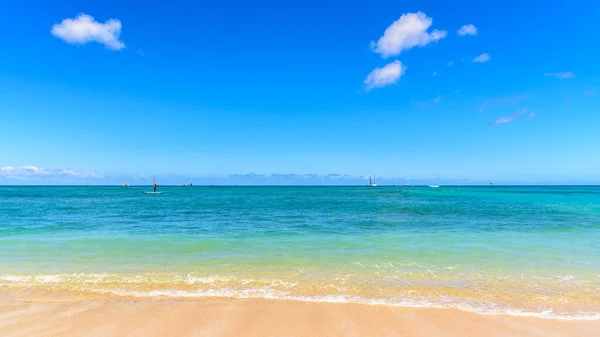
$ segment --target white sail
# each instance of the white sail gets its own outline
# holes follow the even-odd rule
[[[375,180],[375,176],[374,174],[373,178],[372,180],[370,176],[369,179],[369,185],[370,187],[374,187],[378,185],[376,184]]]

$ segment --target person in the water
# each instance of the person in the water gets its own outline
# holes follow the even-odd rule
[[[158,186],[155,182],[155,184],[153,184],[153,191],[156,192]]]

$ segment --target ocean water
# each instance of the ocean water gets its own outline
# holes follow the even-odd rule
[[[281,298],[310,301],[353,302],[385,305],[456,308],[483,313],[501,313],[572,319],[600,319],[600,187],[403,187],[160,187],[164,194],[149,196],[147,187],[0,187],[0,287],[4,289],[31,287],[134,296]]]

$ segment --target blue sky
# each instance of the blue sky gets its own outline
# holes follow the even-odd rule
[[[319,176],[341,174],[357,178],[375,173],[383,178],[485,182],[600,183],[600,97],[600,52],[595,34],[600,3],[592,1],[563,2],[531,1],[492,3],[477,1],[379,1],[363,2],[329,1],[197,2],[173,0],[165,3],[133,1],[23,1],[6,3],[0,13],[1,43],[0,70],[0,183],[111,183],[159,175],[174,180],[227,181],[229,175],[313,174]]]

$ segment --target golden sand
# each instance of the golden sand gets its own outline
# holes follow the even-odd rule
[[[136,298],[104,295],[91,297],[72,293],[17,293],[5,291],[0,293],[0,336],[429,336],[600,336],[600,321],[574,321],[500,315],[483,315],[451,309],[404,308],[372,305],[332,303],[318,303],[284,300],[214,298],[210,299]]]

